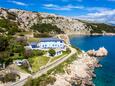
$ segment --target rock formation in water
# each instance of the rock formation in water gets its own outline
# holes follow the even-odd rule
[[[91,50],[87,51],[87,54],[91,56],[100,57],[107,56],[108,52],[104,47],[102,47],[97,50]]]

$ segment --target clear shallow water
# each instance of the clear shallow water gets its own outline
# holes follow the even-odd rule
[[[104,67],[95,69],[96,76],[97,77],[93,79],[94,84],[97,86],[115,86],[115,36],[73,36],[75,37],[70,37],[70,41],[73,46],[78,47],[81,49],[86,51],[90,49],[98,49],[98,48],[103,46],[108,50],[109,54],[109,55],[103,58],[100,62],[103,66]]]

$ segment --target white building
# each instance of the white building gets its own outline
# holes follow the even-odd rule
[[[64,40],[56,38],[41,38],[39,42],[33,42],[29,44],[29,48],[34,49],[38,50],[36,49],[41,50],[55,49],[66,50],[66,46],[65,45]]]

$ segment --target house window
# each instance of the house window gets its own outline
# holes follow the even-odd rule
[[[37,45],[32,45],[31,44],[32,48],[37,48]]]
[[[63,41],[60,41],[60,43],[63,43]]]

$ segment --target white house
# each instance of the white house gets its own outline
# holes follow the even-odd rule
[[[42,38],[38,41],[40,42],[33,42],[29,44],[29,48],[32,49],[37,49],[35,50],[39,49],[37,50],[42,50],[55,49],[66,50],[66,46],[65,45],[64,40],[56,38]]]

